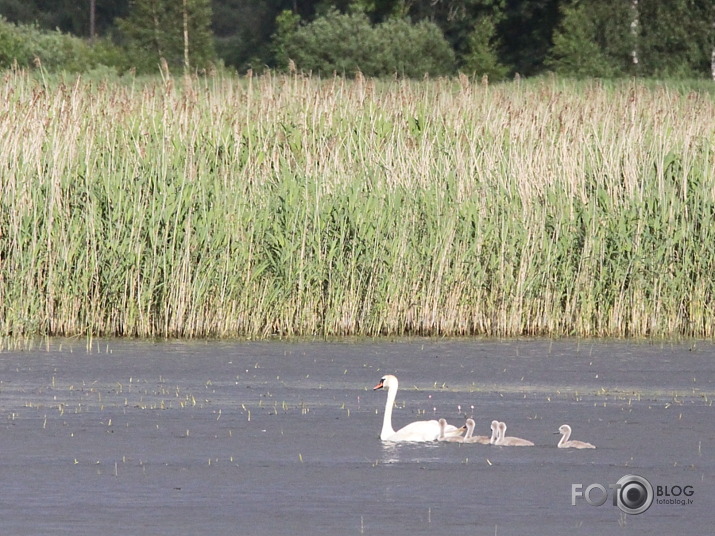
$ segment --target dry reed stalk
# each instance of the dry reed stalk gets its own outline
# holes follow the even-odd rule
[[[611,85],[545,80],[486,86],[465,80],[399,81],[316,79],[300,75],[196,79],[186,89],[173,80],[128,85],[36,82],[26,73],[11,73],[0,83],[0,179],[3,192],[0,219],[0,336],[11,337],[44,334],[171,336],[366,335],[389,334],[497,335],[712,336],[715,256],[708,247],[715,235],[715,106],[712,96],[632,83]]]

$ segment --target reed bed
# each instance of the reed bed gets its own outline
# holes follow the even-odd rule
[[[488,85],[466,79],[411,81],[319,79],[299,75],[175,80],[167,78],[145,83],[47,82],[21,72],[8,72],[0,85],[0,336],[21,337],[40,334],[199,337],[322,335],[535,335],[713,337],[715,326],[715,99],[712,95],[630,82],[607,85],[545,79]]]

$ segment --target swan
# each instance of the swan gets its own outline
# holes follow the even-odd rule
[[[444,418],[440,418],[438,421],[440,427],[440,431],[439,435],[437,439],[438,441],[451,442],[456,442],[460,443],[465,441],[465,438],[457,435],[445,436],[445,428],[448,426],[446,421]]]
[[[372,390],[386,389],[388,393],[385,408],[382,429],[380,435],[381,441],[406,442],[424,442],[437,440],[440,434],[440,425],[437,420],[419,421],[412,422],[399,430],[395,431],[392,426],[392,412],[398,389],[398,381],[396,377],[392,375],[385,375]],[[445,428],[445,435],[448,437],[456,435],[461,435],[462,430],[448,424]]]
[[[498,428],[499,422],[495,420],[493,420],[490,425],[492,433],[490,439],[489,443],[494,446],[499,437],[499,430]]]
[[[565,424],[559,427],[558,433],[563,434],[557,446],[559,448],[575,448],[579,449],[592,448],[596,448],[593,444],[577,440],[569,440],[570,435],[572,431],[570,425]]]
[[[472,436],[475,428],[475,421],[470,418],[466,420],[467,431],[462,441],[464,443],[471,443],[490,444],[490,437],[486,436]]]
[[[499,446],[532,446],[535,444],[528,440],[516,437],[510,436],[505,436],[507,427],[504,422],[498,422],[498,430],[499,434],[495,444]]]

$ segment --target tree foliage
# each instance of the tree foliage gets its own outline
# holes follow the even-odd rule
[[[40,28],[52,31],[57,30],[80,37],[89,37],[90,4],[88,0],[0,0],[0,13],[10,22],[27,25],[35,24]],[[129,0],[96,0],[96,30],[101,35],[111,34],[115,28],[115,18],[120,17],[125,17],[129,10]]]
[[[283,66],[287,67],[287,61],[293,61],[298,69],[321,74],[337,73],[351,75],[359,71],[368,76],[384,76],[396,74],[408,77],[419,77],[425,74],[434,75],[446,74],[452,71],[454,63],[454,54],[439,29],[432,23],[425,21],[413,24],[404,19],[389,19],[373,26],[366,14],[359,11],[344,14],[331,10],[307,25],[296,25],[296,19],[285,13],[280,18],[281,26],[275,39]]]
[[[468,38],[468,50],[463,59],[462,69],[471,74],[486,76],[491,80],[502,80],[508,74],[508,68],[500,62],[496,50],[495,44],[496,28],[494,23],[490,18],[484,17],[477,22],[473,31]]]
[[[648,1],[640,0],[639,5],[640,48],[644,51],[641,55],[643,75],[659,77],[697,77],[709,72],[710,54],[715,46],[715,2],[711,0],[670,0],[666,2]]]
[[[577,77],[613,77],[619,69],[607,52],[607,29],[599,26],[599,20],[594,17],[591,9],[581,4],[563,7],[563,22],[554,34],[553,47],[545,63],[560,74]]]
[[[42,63],[53,68],[80,69],[109,62],[121,70],[131,65],[141,71],[155,71],[163,57],[171,68],[182,68],[185,62],[184,11],[188,12],[188,49],[191,69],[204,69],[218,58],[239,71],[287,67],[289,55],[299,67],[319,72],[355,72],[422,76],[423,72],[446,74],[458,71],[488,75],[493,80],[519,73],[529,76],[552,70],[567,76],[711,77],[711,55],[715,47],[715,2],[709,0],[429,0],[96,0],[97,53],[88,53],[78,40],[72,44],[63,36],[89,37],[89,0],[0,0],[0,15],[6,19],[0,42],[0,57],[6,65],[11,57],[26,65],[29,56],[48,59]],[[18,31],[29,36],[25,46],[14,39]],[[42,48],[55,39],[55,45]]]
[[[102,39],[92,46],[86,41],[58,30],[53,32],[42,31],[37,25],[13,24],[0,16],[0,68],[8,68],[13,66],[28,67],[40,66],[49,70],[63,70],[73,72],[86,71],[103,67],[115,67],[121,65],[122,57],[120,50],[109,42]]]
[[[190,67],[194,69],[207,69],[215,59],[213,36],[210,29],[211,19],[211,8],[209,0],[132,0],[128,17],[117,21],[119,29],[126,40],[131,62],[137,69],[147,71],[155,70],[163,58],[170,68],[183,68],[185,63],[185,53],[188,52]],[[184,26],[187,22],[186,33]]]

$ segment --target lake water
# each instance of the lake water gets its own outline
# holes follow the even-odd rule
[[[83,341],[53,340],[38,350],[0,353],[0,518],[3,535],[310,535],[376,534],[421,535],[711,534],[715,525],[715,347],[708,342],[660,343],[561,340],[421,340],[310,342],[142,342],[118,340],[94,341],[89,353]],[[388,372],[401,380],[392,422],[396,429],[412,421],[442,417],[459,426],[470,416],[477,420],[477,434],[488,435],[491,419],[507,421],[510,434],[533,440],[535,447],[501,447],[447,443],[386,444],[378,440],[387,393],[371,389]],[[645,513],[629,516],[612,503],[610,486],[629,473],[642,476],[653,485],[654,503]],[[596,450],[557,449],[555,432],[564,422],[573,426],[573,438],[596,443]],[[591,486],[600,483],[609,493],[606,503],[595,507],[579,496],[572,505],[572,485]],[[600,490],[593,487],[590,502],[599,503]]]

